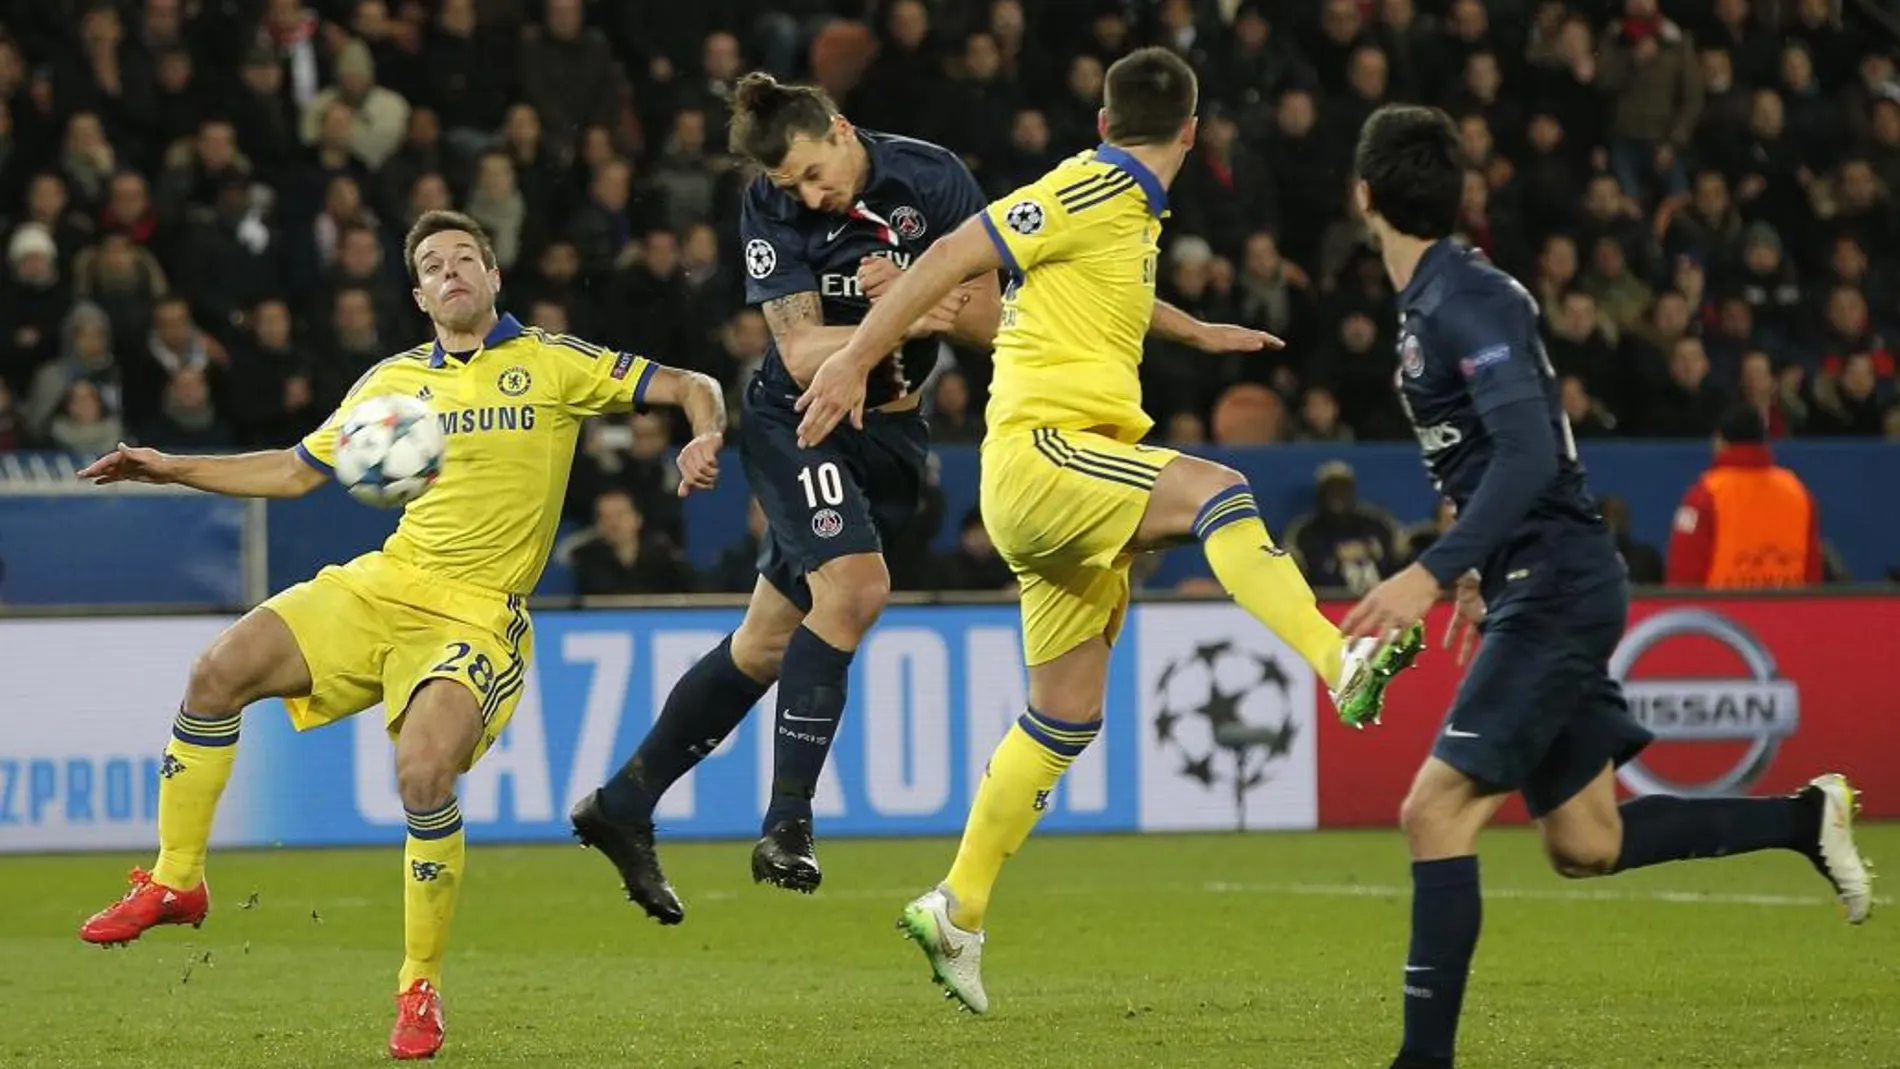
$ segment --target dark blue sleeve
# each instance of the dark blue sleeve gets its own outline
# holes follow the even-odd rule
[[[988,202],[975,178],[961,160],[946,151],[945,158],[940,169],[936,201],[927,208],[938,237],[945,236],[969,219],[985,210]]]
[[[1438,350],[1455,360],[1492,446],[1490,460],[1477,488],[1449,531],[1421,555],[1419,563],[1444,586],[1477,567],[1509,537],[1558,473],[1558,446],[1552,430],[1546,381],[1528,298],[1502,291],[1483,300],[1446,300],[1432,326]]]
[[[811,266],[805,259],[806,236],[774,210],[772,201],[777,193],[764,178],[759,178],[747,191],[742,204],[739,228],[746,279],[746,303],[756,305],[802,292],[817,292],[819,287]]]

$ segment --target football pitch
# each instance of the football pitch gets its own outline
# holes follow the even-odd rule
[[[576,848],[473,845],[445,983],[448,1066],[622,1067],[1343,1067],[1384,1069],[1395,1047],[1409,907],[1408,866],[1396,831],[1036,839],[1007,867],[993,912],[984,959],[993,1012],[982,1019],[956,1013],[929,981],[923,958],[892,927],[901,905],[942,873],[953,841],[822,841],[826,888],[809,899],[749,883],[749,842],[664,845],[664,859],[690,910],[684,926],[663,930],[626,903],[605,860]],[[1820,877],[1792,853],[1671,866],[1604,880],[1570,883],[1551,874],[1525,829],[1486,835],[1484,932],[1468,993],[1461,1068],[1825,1069],[1900,1066],[1900,909],[1889,902],[1858,930],[1843,924]],[[123,890],[122,873],[149,854],[6,858],[6,909],[0,913],[0,1066],[34,1069],[254,1069],[383,1065],[400,944],[400,845],[377,850],[223,852],[212,857],[213,912],[204,929],[161,928],[126,950],[101,951],[76,940],[77,923]],[[1900,858],[1900,823],[1864,827],[1862,845],[1873,858]]]

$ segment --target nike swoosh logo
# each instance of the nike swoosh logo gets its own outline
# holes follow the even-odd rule
[[[947,935],[939,931],[937,943],[940,954],[947,960],[954,960],[960,958],[964,948],[960,946],[953,946]]]
[[[786,712],[780,713],[783,719],[791,721],[821,723],[832,723],[831,718],[802,716],[797,715]]]
[[[1480,738],[1479,733],[1460,730],[1452,727],[1447,727],[1444,733],[1447,737],[1456,738]]]
[[[1426,966],[1417,966],[1407,964],[1404,968],[1404,972],[1408,974],[1428,971],[1432,971],[1432,967]]]
[[[850,224],[848,222],[827,233],[826,241],[831,241],[835,240],[849,228]]]

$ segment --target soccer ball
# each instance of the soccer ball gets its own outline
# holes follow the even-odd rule
[[[337,437],[335,475],[339,483],[358,501],[380,508],[400,507],[420,497],[439,477],[445,457],[446,441],[433,410],[419,399],[405,395],[383,395],[364,400],[346,413]]]

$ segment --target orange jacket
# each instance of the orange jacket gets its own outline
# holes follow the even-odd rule
[[[1730,445],[1718,454],[1714,464],[1688,492],[1675,516],[1668,556],[1666,580],[1669,585],[1724,589],[1784,587],[1818,583],[1823,579],[1818,511],[1809,492],[1793,472],[1775,465],[1765,444]]]

